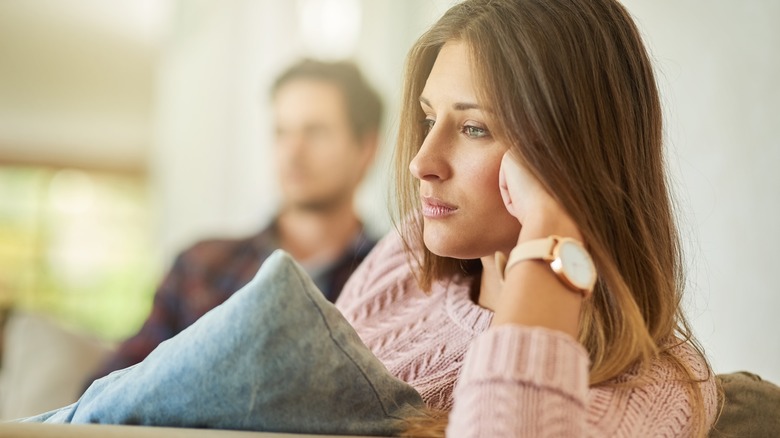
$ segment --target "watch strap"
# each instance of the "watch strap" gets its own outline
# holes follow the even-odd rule
[[[508,258],[501,252],[496,253],[495,258],[497,269],[503,282],[506,272],[514,265],[522,261],[529,260],[540,260],[550,262],[554,262],[556,258],[556,248],[563,240],[572,240],[555,235],[551,235],[544,238],[531,240],[524,242],[515,247],[510,253]],[[558,272],[551,263],[551,267],[561,280],[571,288],[582,293],[584,298],[588,298],[592,293],[593,287],[581,289],[570,282],[562,272]]]
[[[525,260],[540,260],[553,261],[553,250],[558,241],[558,236],[551,235],[547,237],[543,238],[526,241],[517,246],[511,251],[503,269],[500,272],[503,280],[505,272],[515,264]]]

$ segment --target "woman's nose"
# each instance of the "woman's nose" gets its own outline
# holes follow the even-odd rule
[[[410,163],[409,166],[410,171],[415,178],[428,181],[435,180],[443,180],[449,178],[450,174],[447,154],[446,142],[442,134],[433,129],[426,137],[417,153]]]

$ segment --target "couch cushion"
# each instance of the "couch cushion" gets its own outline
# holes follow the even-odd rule
[[[43,424],[39,423],[0,423],[0,437],[7,438],[142,438],[339,438],[332,435],[286,434],[266,432],[229,431],[225,430],[158,427],[144,427],[121,425]]]
[[[767,437],[780,435],[780,387],[763,379],[759,376],[745,371],[717,375],[718,383],[722,389],[724,398],[722,409],[715,425],[710,433],[709,437]]]
[[[407,384],[393,377],[362,342],[352,327],[314,285],[306,273],[282,250],[267,259],[253,280],[224,303],[208,313],[179,335],[163,343],[140,364],[113,373],[95,382],[78,402],[66,408],[30,420],[56,422],[130,424],[327,434],[372,435],[393,435],[400,431],[400,420],[416,412],[423,405],[419,394]]]
[[[28,416],[72,403],[81,395],[83,382],[87,377],[112,351],[111,346],[90,336],[64,327],[60,324],[41,315],[19,311],[11,311],[4,328],[3,358],[0,370],[0,419],[6,420]]]

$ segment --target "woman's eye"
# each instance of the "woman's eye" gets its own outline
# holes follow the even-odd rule
[[[489,132],[487,129],[471,125],[467,125],[462,128],[462,131],[467,137],[475,139],[483,138],[489,136]]]
[[[423,126],[423,130],[424,136],[427,136],[433,128],[435,121],[432,119],[427,118],[421,121],[421,125]]]

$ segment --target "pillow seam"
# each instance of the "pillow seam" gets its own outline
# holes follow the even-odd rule
[[[305,289],[307,298],[316,308],[323,322],[328,330],[329,337],[339,349],[359,371],[371,389],[375,398],[382,409],[385,416],[393,419],[401,420],[402,418],[389,413],[384,403],[382,402],[377,390],[370,379],[367,376],[365,371],[355,360],[334,337],[332,328],[323,312],[321,307],[310,294],[306,285],[301,277],[300,272],[296,272],[298,280]]]

